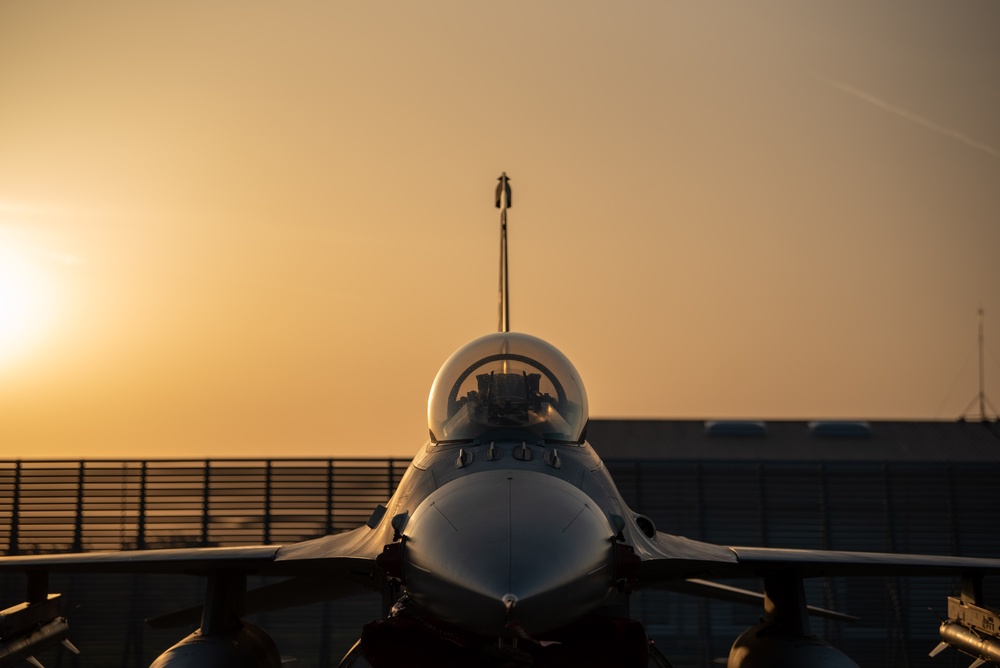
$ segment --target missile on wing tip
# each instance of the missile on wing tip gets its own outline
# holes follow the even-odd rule
[[[973,602],[976,598],[966,599],[964,593],[962,598],[948,597],[948,619],[942,622],[940,629],[942,642],[929,653],[932,658],[950,646],[974,658],[970,668],[977,668],[987,663],[994,666],[1000,666],[1000,614],[995,610],[977,605]]]
[[[995,666],[1000,666],[1000,638],[983,634],[959,622],[952,620],[947,620],[940,626],[940,633],[943,640],[929,655],[934,657],[949,646],[950,646],[976,659],[969,668],[977,668],[988,662]]]

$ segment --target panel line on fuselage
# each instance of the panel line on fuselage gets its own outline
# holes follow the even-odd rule
[[[446,521],[453,530],[457,533],[458,529],[438,507],[436,503],[431,503],[430,506],[432,508]]]
[[[570,521],[563,529],[561,533],[565,533],[569,528],[580,516],[584,511],[589,509],[589,505],[585,503],[580,510]]]

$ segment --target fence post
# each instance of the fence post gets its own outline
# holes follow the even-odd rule
[[[271,510],[272,506],[271,502],[272,488],[272,460],[266,460],[265,465],[264,516],[263,529],[264,527],[263,542],[266,545],[271,543]]]
[[[75,553],[83,550],[83,527],[85,460],[80,460],[78,469],[76,509],[73,544],[72,548]]]
[[[146,529],[145,525],[146,521],[147,481],[147,461],[142,461],[140,467],[140,477],[139,504],[137,522],[137,533],[136,544],[138,549],[145,549],[146,545]]]
[[[202,530],[201,542],[202,546],[207,546],[209,542],[209,534],[210,510],[209,506],[210,502],[210,483],[211,473],[210,460],[206,459],[204,463],[204,470],[203,477],[204,485],[203,489]]]
[[[326,523],[326,535],[332,534],[334,527],[333,523],[334,505],[334,463],[332,459],[327,459],[327,485],[326,496],[327,500]]]
[[[388,468],[388,480],[387,499],[391,497],[393,493],[395,488],[394,463],[394,459],[390,458],[387,462]]]
[[[19,459],[15,464],[11,516],[11,522],[8,547],[8,553],[14,555],[19,553],[20,493],[22,466]]]

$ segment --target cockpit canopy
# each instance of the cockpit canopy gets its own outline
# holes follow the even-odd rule
[[[433,383],[428,404],[428,418],[432,441],[437,443],[475,440],[496,440],[507,437],[528,440],[570,443],[581,443],[588,416],[587,397],[578,373],[568,359],[553,346],[531,335],[504,332],[491,334],[472,341],[452,355],[442,366]]]

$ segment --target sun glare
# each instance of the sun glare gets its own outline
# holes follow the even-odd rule
[[[0,238],[0,369],[13,366],[31,351],[47,332],[53,315],[54,297],[51,283],[43,270],[40,260],[27,250],[13,245]]]

